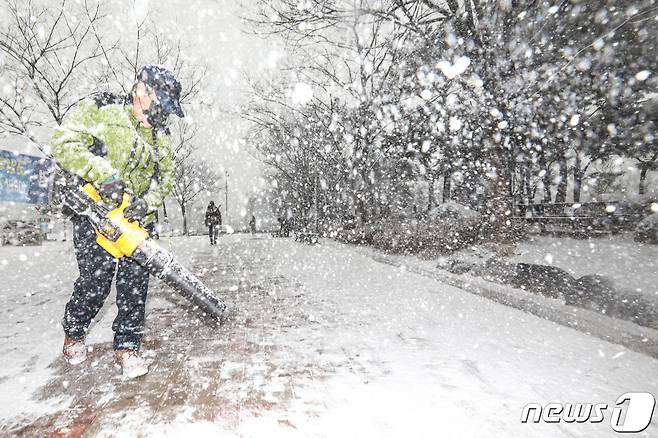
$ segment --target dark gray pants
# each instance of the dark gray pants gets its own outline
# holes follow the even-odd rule
[[[212,245],[216,244],[217,240],[217,239],[221,225],[209,225],[208,228],[209,228],[209,232],[210,244]]]
[[[110,292],[112,281],[116,273],[117,304],[118,312],[113,324],[115,349],[138,349],[143,335],[145,308],[149,279],[149,273],[138,264],[129,258],[123,258],[117,261],[95,242],[96,238],[95,230],[85,218],[78,217],[73,219],[74,231],[74,244],[80,275],[75,282],[72,296],[66,306],[63,327],[67,336],[74,339],[84,338],[92,319],[96,316]],[[147,230],[152,233],[154,226],[148,225]]]

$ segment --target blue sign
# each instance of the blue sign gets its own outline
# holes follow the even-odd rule
[[[0,202],[13,202],[35,204],[43,205],[49,203],[49,191],[50,183],[53,167],[53,163],[49,159],[14,153],[9,151],[0,150]]]

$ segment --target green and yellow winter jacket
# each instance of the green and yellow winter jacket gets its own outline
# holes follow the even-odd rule
[[[153,222],[154,212],[160,207],[173,186],[174,175],[172,151],[169,137],[162,133],[154,134],[154,130],[141,127],[133,114],[131,106],[118,103],[100,106],[92,99],[82,101],[74,111],[64,120],[63,124],[55,129],[51,142],[51,153],[60,166],[64,169],[99,187],[101,183],[114,176],[122,180],[135,197],[142,197],[146,202],[150,213],[146,222]]]

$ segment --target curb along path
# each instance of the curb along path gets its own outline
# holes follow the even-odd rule
[[[367,250],[371,258],[375,261],[397,267],[459,288],[467,292],[483,297],[501,304],[525,311],[534,315],[597,337],[608,342],[621,345],[629,349],[658,359],[658,330],[639,326],[630,322],[613,318],[588,310],[564,304],[556,300],[547,298],[507,286],[493,283],[464,274],[460,275],[453,274],[446,271],[432,270],[417,266],[412,263],[405,263],[402,258],[383,254],[369,248],[361,248]]]

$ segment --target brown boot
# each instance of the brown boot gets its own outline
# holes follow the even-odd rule
[[[131,379],[142,376],[148,373],[148,366],[145,361],[140,355],[138,350],[126,349],[115,350],[116,362],[122,367],[122,373],[124,378]]]
[[[63,355],[66,362],[72,365],[77,365],[85,361],[87,357],[87,349],[85,345],[84,339],[77,340],[69,337],[65,336],[64,340],[63,349]]]

